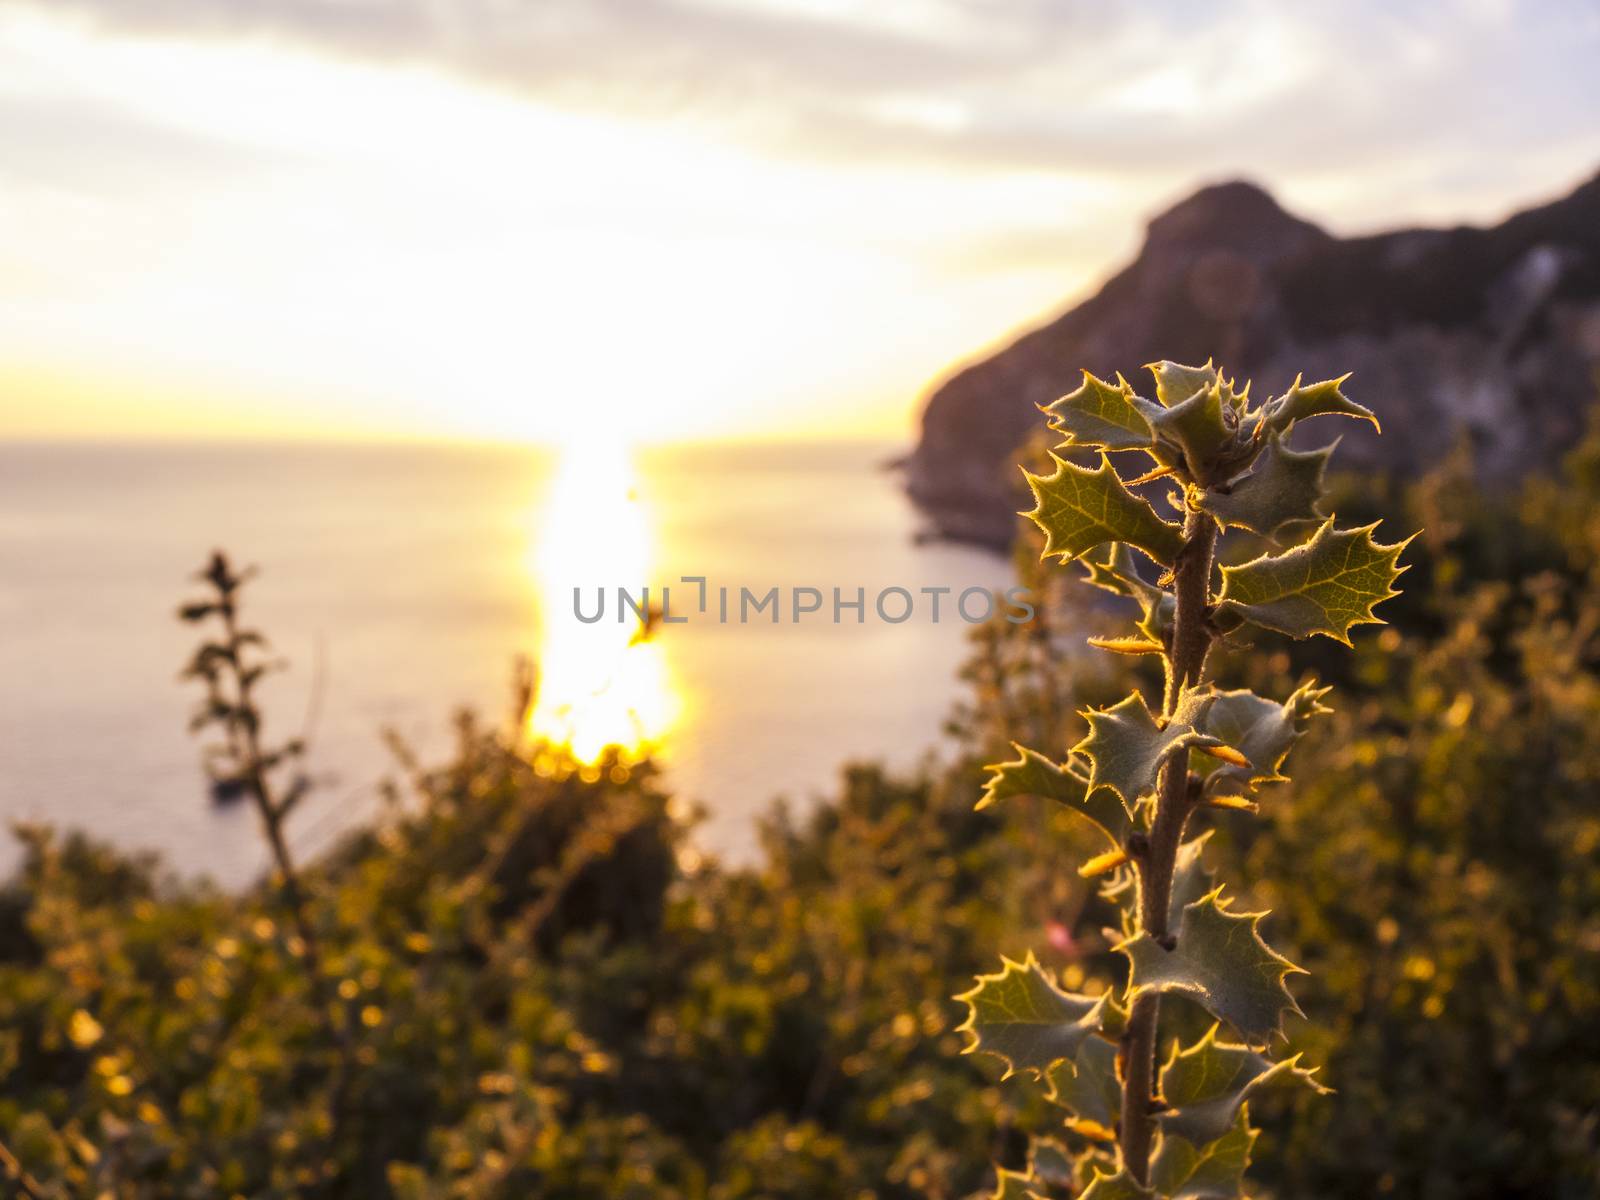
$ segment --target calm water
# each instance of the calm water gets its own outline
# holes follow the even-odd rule
[[[618,721],[659,742],[672,786],[710,811],[699,836],[709,849],[736,856],[750,851],[753,816],[781,793],[802,800],[828,788],[841,761],[865,756],[910,765],[930,747],[954,698],[967,627],[948,616],[934,624],[925,601],[904,625],[873,618],[869,599],[882,587],[1005,585],[1003,561],[962,547],[914,545],[916,517],[880,464],[892,445],[698,448],[588,461],[510,449],[0,445],[0,819],[32,818],[85,827],[124,846],[158,848],[180,869],[237,884],[263,862],[251,813],[211,807],[186,723],[195,692],[176,678],[193,636],[172,617],[188,576],[215,544],[264,569],[246,603],[292,668],[265,691],[278,734],[312,729],[313,766],[326,780],[294,820],[298,848],[309,853],[374,810],[376,782],[391,764],[378,732],[390,725],[433,756],[447,750],[449,714],[463,704],[500,716],[515,654],[538,654],[550,663],[540,722],[581,744]],[[658,585],[682,575],[706,575],[712,587],[867,589],[868,621],[724,624],[698,617],[630,650],[619,626],[579,628],[570,618],[570,585]]]

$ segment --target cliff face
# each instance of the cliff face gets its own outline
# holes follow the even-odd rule
[[[1283,391],[1300,371],[1311,381],[1354,371],[1346,393],[1379,413],[1384,437],[1362,425],[1346,429],[1339,460],[1345,467],[1416,472],[1468,435],[1488,476],[1506,478],[1552,463],[1581,431],[1600,365],[1600,176],[1562,200],[1518,214],[1496,227],[1406,231],[1341,240],[1287,213],[1263,190],[1239,181],[1205,188],[1152,221],[1139,256],[1089,300],[937,386],[925,404],[920,441],[907,461],[908,491],[942,534],[995,545],[1007,545],[1014,531],[1016,452],[1041,421],[1035,408],[1076,387],[1083,368],[1107,378],[1120,370],[1143,394],[1151,394],[1142,364],[1161,358],[1199,363],[1211,356],[1261,398]]]

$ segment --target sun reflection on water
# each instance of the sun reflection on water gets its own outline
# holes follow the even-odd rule
[[[649,515],[639,497],[629,448],[608,435],[586,437],[564,446],[553,485],[544,501],[531,563],[538,590],[540,609],[537,697],[529,717],[530,732],[569,753],[579,763],[593,765],[612,748],[624,759],[637,760],[658,747],[677,717],[680,704],[661,645],[645,634],[630,610],[623,622],[617,619],[616,590],[620,585],[634,594],[650,580],[652,538]],[[590,625],[579,621],[574,613],[573,588],[582,588],[584,612],[595,612],[596,588],[604,588],[608,599],[604,619]]]

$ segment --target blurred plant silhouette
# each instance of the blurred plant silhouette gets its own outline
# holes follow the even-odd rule
[[[224,740],[206,747],[204,756],[214,799],[224,803],[247,797],[257,810],[271,853],[283,899],[313,970],[317,971],[317,940],[308,913],[304,886],[289,849],[285,828],[288,817],[310,790],[310,778],[303,768],[304,742],[296,737],[274,748],[262,745],[263,716],[254,690],[265,675],[283,664],[266,658],[267,641],[260,631],[240,626],[240,590],[257,572],[253,566],[236,572],[223,551],[217,549],[195,578],[211,588],[211,596],[181,605],[179,619],[197,626],[214,620],[220,635],[200,642],[182,676],[203,683],[207,692],[189,724],[193,733],[214,727],[221,729]],[[288,767],[294,769],[286,787],[279,788],[274,777]]]

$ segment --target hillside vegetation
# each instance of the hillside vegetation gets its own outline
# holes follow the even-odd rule
[[[113,853],[86,831],[24,830],[26,865],[0,897],[0,1127],[19,1194],[56,1197],[741,1198],[964,1197],[995,1185],[990,1162],[1015,1163],[1050,1107],[998,1086],[999,1068],[961,1053],[952,983],[1033,946],[1067,987],[1095,992],[1118,979],[1105,902],[1071,868],[1087,848],[1069,813],[1023,802],[974,813],[987,763],[1012,754],[1004,739],[1065,748],[1084,734],[1079,710],[1125,693],[1132,677],[1082,665],[1081,635],[1105,616],[1062,599],[1029,627],[987,626],[973,643],[970,698],[947,728],[945,765],[908,779],[856,765],[817,808],[771,812],[757,866],[737,869],[701,858],[689,820],[647,767],[578,769],[490,721],[461,718],[455,754],[438,766],[399,760],[383,820],[301,871],[307,929],[298,931],[275,885],[236,895],[170,877],[156,860]],[[1426,529],[1387,629],[1352,654],[1299,646],[1219,663],[1221,682],[1284,695],[1313,672],[1336,685],[1340,708],[1297,747],[1296,790],[1246,824],[1219,813],[1206,854],[1222,880],[1275,913],[1274,941],[1318,978],[1288,1036],[1337,1095],[1264,1094],[1254,1176],[1258,1196],[1578,1200],[1600,1196],[1600,803],[1600,437],[1574,450],[1562,476],[1496,499],[1450,463],[1404,494],[1374,496],[1370,480],[1338,500],[1345,518],[1408,511]]]

